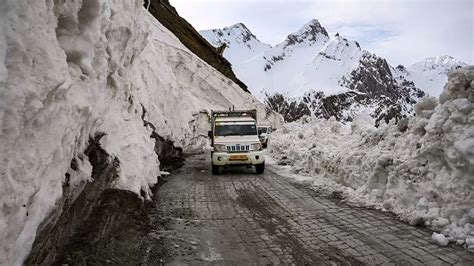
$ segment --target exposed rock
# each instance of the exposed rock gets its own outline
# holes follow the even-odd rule
[[[156,133],[156,127],[150,122],[145,119],[145,114],[146,116],[147,111],[143,105],[142,106],[143,113],[141,117],[143,121],[145,127],[150,127],[153,131],[150,137],[151,138],[155,139],[155,146],[154,150],[157,155],[160,162],[160,168],[164,171],[176,169],[183,165],[184,159],[183,149],[179,147],[174,146],[173,142],[162,137]]]
[[[279,113],[283,116],[286,122],[289,122],[297,120],[305,115],[310,115],[311,113],[310,109],[303,102],[299,102],[295,100],[291,101],[283,95],[278,93],[273,95],[269,96],[265,99],[265,103],[270,109]]]
[[[80,239],[86,235],[88,230],[97,230],[98,234],[93,236],[96,240],[109,238],[111,231],[120,227],[122,222],[126,222],[127,220],[116,220],[115,223],[105,223],[101,225],[105,226],[98,231],[100,224],[90,222],[98,218],[93,215],[96,209],[104,208],[104,202],[100,200],[104,195],[105,191],[111,189],[113,183],[118,176],[120,162],[116,158],[112,158],[106,151],[101,148],[99,141],[105,135],[99,134],[95,138],[91,139],[88,147],[85,152],[92,167],[92,182],[82,183],[81,185],[74,187],[69,186],[67,177],[63,187],[64,192],[62,198],[57,204],[56,211],[51,214],[49,218],[45,219],[40,226],[30,254],[25,262],[26,265],[51,264],[58,261],[68,250],[68,246],[74,244],[72,240]],[[133,200],[127,204],[137,204]],[[115,217],[101,217],[105,219],[111,219]],[[132,196],[140,201],[136,195]],[[73,196],[78,193],[77,199]],[[122,212],[115,212],[118,215]],[[125,206],[124,210],[129,209]]]
[[[219,47],[217,48],[217,52],[222,56],[224,52],[226,47],[227,47],[226,43],[224,43]]]
[[[155,152],[157,153],[160,163],[160,167],[163,171],[167,171],[179,168],[184,164],[184,157],[182,148],[175,147],[173,142],[165,139],[157,134],[154,131],[150,137],[155,138]]]
[[[293,45],[304,42],[306,40],[310,41],[311,42],[316,42],[318,39],[318,35],[320,34],[326,37],[328,37],[329,36],[327,32],[324,27],[320,24],[318,20],[314,19],[313,19],[297,32],[289,35],[287,36],[286,41],[284,48]]]
[[[334,117],[340,121],[352,121],[353,117],[361,107],[368,107],[374,110],[369,114],[374,118],[376,127],[382,122],[388,123],[392,119],[399,120],[409,114],[414,114],[413,107],[420,97],[424,97],[424,92],[416,88],[413,83],[404,79],[396,79],[393,75],[390,68],[386,60],[365,51],[359,62],[359,66],[350,74],[349,78],[342,78],[340,84],[350,89],[350,91],[334,95],[327,96],[320,92],[307,92],[301,100],[287,99],[281,94],[267,95],[266,104],[273,110],[282,114],[286,121],[290,122],[298,119],[305,115],[311,115],[321,118],[327,118]],[[327,59],[336,60],[335,58],[326,56]]]

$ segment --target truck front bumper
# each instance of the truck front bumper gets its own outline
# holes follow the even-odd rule
[[[212,152],[212,161],[213,165],[219,166],[232,165],[253,165],[260,164],[264,163],[265,159],[265,151],[252,151],[250,152],[237,153],[217,152]]]

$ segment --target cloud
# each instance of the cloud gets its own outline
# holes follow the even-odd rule
[[[259,39],[270,44],[280,43],[290,33],[294,32],[311,19],[316,18],[332,34],[338,32],[343,36],[358,41],[363,48],[386,58],[390,63],[409,65],[428,57],[445,54],[451,55],[470,64],[474,64],[474,1],[468,0],[340,0],[327,1],[242,0],[171,0],[171,4],[177,8],[178,12],[199,30],[213,28],[219,28],[239,22],[246,24]]]
[[[425,0],[411,1],[405,0],[393,1],[388,0],[384,1],[358,1],[314,2],[306,12],[317,16],[330,32],[337,31],[349,38],[359,41],[363,48],[386,58],[393,64],[403,64],[408,65],[431,56],[446,54],[454,56],[471,64],[474,62],[473,47],[474,2],[467,0],[439,0],[429,1]]]

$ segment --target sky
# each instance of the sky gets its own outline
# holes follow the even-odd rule
[[[287,35],[296,31],[313,18],[317,18],[330,35],[338,32],[342,36],[359,42],[362,48],[385,58],[393,65],[403,64],[407,66],[433,56],[442,55],[450,55],[470,65],[474,65],[474,0],[311,0],[170,0],[171,4],[177,9],[178,13],[198,30],[220,28],[242,22],[262,41],[274,45],[284,40]]]

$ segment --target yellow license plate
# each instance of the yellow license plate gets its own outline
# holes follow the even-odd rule
[[[232,161],[244,161],[248,160],[248,157],[245,155],[231,155],[229,160]]]

